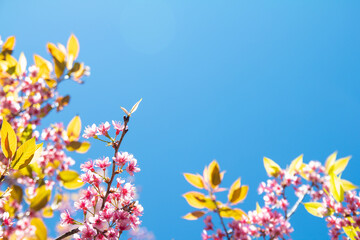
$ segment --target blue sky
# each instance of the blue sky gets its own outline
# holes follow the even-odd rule
[[[66,82],[59,91],[72,95],[71,104],[60,114],[52,114],[45,122],[63,121],[67,123],[76,114],[80,115],[84,125],[123,118],[120,106],[131,107],[139,98],[144,99],[130,123],[130,130],[121,149],[134,153],[143,171],[136,177],[136,182],[141,188],[141,201],[145,209],[143,224],[159,239],[199,239],[204,222],[188,222],[179,217],[192,210],[180,195],[193,189],[182,177],[182,172],[200,172],[212,159],[217,159],[222,169],[227,170],[223,186],[228,187],[239,175],[250,188],[248,197],[240,207],[246,211],[254,209],[256,201],[262,202],[256,190],[260,181],[267,179],[262,164],[262,156],[268,156],[284,167],[302,152],[306,162],[314,159],[324,161],[329,154],[338,149],[340,156],[353,156],[343,177],[359,185],[360,149],[360,93],[359,70],[360,56],[359,1],[256,1],[135,1],[25,1],[0,1],[0,34],[3,39],[10,35],[17,35],[16,56],[23,50],[29,58],[34,52],[47,57],[45,46],[48,41],[65,43],[72,32],[78,37],[81,47],[79,58],[91,67],[92,74],[83,86]],[[310,216],[302,208],[293,216],[294,239],[328,239],[326,226],[323,220]],[[110,154],[101,144],[95,143],[87,155],[73,155],[78,163]]]

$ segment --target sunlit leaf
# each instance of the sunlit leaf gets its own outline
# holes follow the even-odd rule
[[[323,217],[323,215],[319,212],[319,208],[321,208],[324,206],[321,203],[317,202],[307,202],[309,203],[304,203],[304,206],[307,211],[311,214],[318,217]]]
[[[196,211],[189,213],[182,217],[185,219],[188,220],[196,220],[203,216],[206,213],[203,211]]]
[[[332,195],[336,201],[341,202],[344,200],[344,189],[343,189],[341,180],[335,174],[331,174],[330,177],[330,191]]]
[[[42,214],[44,218],[52,218],[54,214],[54,213],[53,209],[49,206],[48,206],[44,208],[43,207]]]
[[[78,178],[79,176],[79,175],[76,171],[70,170],[64,170],[59,173],[59,178],[63,181],[65,182],[72,181]]]
[[[239,220],[244,216],[246,216],[246,213],[240,209],[232,209],[228,207],[222,207],[224,208],[220,208],[220,216],[226,218],[233,218],[235,220]]]
[[[56,87],[57,83],[57,81],[56,80],[47,78],[48,79],[45,79],[46,84],[51,88],[52,88]]]
[[[74,141],[78,140],[81,132],[81,120],[79,116],[75,116],[70,122],[67,127],[67,134],[69,141]]]
[[[216,160],[215,160],[211,162],[208,168],[208,177],[210,185],[214,188],[218,186],[221,182],[220,169],[219,165]]]
[[[1,130],[1,144],[2,150],[6,158],[12,158],[14,155],[16,150],[17,144],[17,138],[15,133],[11,126],[6,120],[7,119],[3,119]]]
[[[328,175],[330,170],[330,169],[335,162],[337,156],[337,152],[336,151],[329,156],[328,157],[325,164],[325,170]]]
[[[23,191],[21,187],[17,185],[14,185],[10,188],[12,189],[11,194],[11,198],[15,199],[18,203],[22,203]]]
[[[72,68],[73,63],[76,59],[78,56],[79,50],[80,48],[78,40],[74,34],[72,34],[69,38],[67,44],[68,57],[67,61],[68,63],[67,68],[70,69]]]
[[[279,173],[281,170],[280,166],[272,160],[266,157],[265,156],[263,160],[265,169],[269,177],[270,176],[277,177]]]
[[[258,203],[257,201],[256,203],[256,212],[259,214],[261,212],[261,208],[259,204]]]
[[[11,164],[12,168],[16,170],[21,169],[27,166],[31,161],[33,157],[36,150],[36,145],[35,138],[30,138],[32,139],[28,140],[22,145],[17,150],[13,160]]]
[[[130,114],[124,107],[120,107],[124,112],[128,117]]]
[[[53,70],[53,67],[51,63],[40,56],[35,54],[34,56],[34,60],[35,64],[39,69],[38,77],[49,78],[50,74]]]
[[[36,190],[36,194],[35,197],[30,200],[30,208],[35,211],[38,211],[45,207],[48,202],[49,202],[51,194],[51,191],[47,189],[46,190],[46,185],[43,185]]]
[[[43,143],[39,143],[41,144],[37,144],[36,147],[34,155],[30,163],[30,164],[35,161],[41,156],[43,149]]]
[[[40,218],[32,218],[30,224],[36,228],[35,233],[37,240],[47,240],[47,229],[44,223],[43,222]]]
[[[353,226],[346,226],[344,227],[343,228],[343,229],[346,235],[352,240],[356,240],[358,239],[357,236],[357,232],[354,228]]]
[[[7,54],[11,54],[14,48],[15,44],[15,36],[11,36],[7,38],[2,47],[2,51],[4,54],[9,53]]]
[[[50,43],[48,43],[47,46],[48,50],[51,54],[53,57],[54,64],[55,66],[55,73],[57,78],[60,78],[62,75],[65,69],[65,54],[57,48],[54,44]]]
[[[79,153],[86,153],[89,149],[91,145],[89,142],[82,142],[76,141],[72,141],[66,145],[66,149],[69,151],[75,151]]]
[[[342,187],[343,185],[344,192],[350,191],[358,188],[359,187],[355,185],[349,181],[344,179],[341,179]]]
[[[347,156],[349,157],[342,158],[337,160],[332,166],[329,171],[329,174],[334,173],[336,175],[337,175],[343,172],[345,169],[351,157],[352,156]]]
[[[69,189],[76,189],[82,187],[84,184],[81,180],[78,173],[76,171],[70,170],[64,170],[59,173],[59,177],[61,180],[63,184],[64,188]]]
[[[215,203],[209,198],[204,196],[202,193],[196,192],[187,192],[189,193],[185,193],[183,196],[186,200],[190,206],[200,209],[207,208],[211,210],[217,209],[216,208]]]
[[[23,144],[23,143],[31,138],[33,131],[32,124],[30,124],[26,125],[26,126],[22,132],[20,139],[20,143]]]
[[[142,100],[142,98],[135,104],[134,105],[130,111],[130,115],[134,113],[137,109],[139,105]]]
[[[233,183],[229,191],[228,198],[228,199],[232,204],[236,204],[242,201],[246,198],[248,190],[248,186],[241,186],[241,183],[240,178]]]
[[[202,189],[204,188],[204,185],[202,177],[198,174],[184,173],[184,176],[187,181],[192,185],[197,188]]]
[[[26,70],[27,65],[27,61],[25,56],[23,52],[22,51],[19,57],[18,63],[20,67],[21,74],[25,72]]]
[[[297,157],[297,158],[293,160],[289,168],[289,173],[293,175],[296,171],[300,171],[303,161],[303,154],[301,154],[301,155]]]

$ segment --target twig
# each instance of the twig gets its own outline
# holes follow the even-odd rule
[[[80,231],[78,228],[74,228],[76,229],[72,229],[71,231],[67,232],[61,236],[55,239],[56,240],[58,240],[65,239],[65,238],[77,233]]]
[[[127,129],[127,123],[128,123],[130,119],[129,116],[124,116],[124,129],[121,136],[120,140],[114,143],[113,146],[115,150],[114,156],[115,158],[124,137],[128,130]],[[105,203],[110,192],[110,189],[113,181],[116,174],[115,171],[116,167],[115,160],[113,160],[113,164],[111,177],[109,182],[108,183],[107,190],[103,199],[102,205],[101,206],[101,210],[104,208],[105,204]]]
[[[219,208],[216,202],[216,200],[213,200],[214,203],[216,207],[216,211],[219,217],[223,228],[226,234],[227,239],[230,240],[230,237],[227,230],[222,217],[221,217]]]
[[[300,198],[299,196],[299,198],[292,208],[288,213],[289,214],[287,214],[285,219],[287,220],[290,219],[290,218],[295,212],[300,204],[308,193],[312,187],[314,185],[311,185],[305,192]]]

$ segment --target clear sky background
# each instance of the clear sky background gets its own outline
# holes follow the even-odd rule
[[[68,82],[62,86],[60,92],[72,94],[71,104],[60,114],[52,113],[44,123],[59,121],[69,122],[76,113],[80,115],[84,125],[122,119],[120,105],[129,108],[142,97],[143,101],[130,123],[130,130],[121,149],[133,153],[143,171],[137,175],[136,182],[141,187],[140,200],[144,207],[143,225],[159,239],[200,239],[203,221],[189,222],[180,217],[192,210],[180,195],[194,189],[183,179],[182,172],[200,172],[212,159],[217,159],[222,169],[227,170],[223,186],[228,187],[238,176],[242,176],[242,182],[250,186],[248,198],[239,206],[246,211],[254,209],[256,201],[263,202],[257,194],[258,183],[267,178],[262,162],[263,156],[269,156],[283,167],[303,152],[305,162],[316,159],[323,162],[330,153],[338,149],[340,156],[354,156],[342,177],[360,185],[360,148],[360,28],[360,1],[278,1],[188,1],[138,0],[126,1],[40,1],[0,0],[0,34],[4,40],[9,35],[17,35],[16,58],[22,50],[29,59],[34,52],[48,57],[45,46],[48,41],[65,43],[72,32],[78,37],[81,47],[79,59],[91,67],[91,75],[83,86]],[[323,220],[311,216],[301,207],[291,220],[294,228],[293,239],[328,239],[326,224]],[[95,143],[86,155],[72,155],[78,163],[112,154],[101,144]]]

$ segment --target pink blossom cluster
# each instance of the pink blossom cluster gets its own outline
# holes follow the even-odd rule
[[[5,118],[9,123],[16,134],[18,143],[23,143],[27,140],[33,137],[44,143],[42,155],[25,168],[18,171],[9,169],[9,160],[0,152],[0,176],[4,176],[0,181],[0,238],[9,239],[22,239],[35,236],[35,227],[30,223],[33,218],[43,218],[42,212],[31,208],[29,203],[36,195],[38,189],[43,186],[53,194],[48,199],[54,199],[54,195],[62,193],[62,187],[59,183],[59,172],[67,169],[74,164],[74,160],[65,154],[65,149],[67,138],[65,129],[61,123],[57,123],[48,128],[43,130],[40,137],[38,129],[42,119],[51,111],[55,109],[59,111],[68,104],[68,98],[61,96],[57,90],[58,85],[66,78],[74,80],[71,75],[65,76],[67,71],[64,71],[63,75],[59,77],[52,70],[54,69],[51,63],[43,59],[49,69],[50,72],[45,72],[35,65],[32,65],[26,69],[26,62],[21,74],[8,72],[0,66],[0,124]],[[58,209],[63,202],[54,200],[54,203],[49,202],[47,206],[51,207],[51,211]],[[9,59],[9,55],[4,59],[3,52],[0,55],[2,61]],[[24,66],[19,59],[16,69],[21,65]],[[37,55],[38,59],[42,58]]]
[[[32,164],[28,173],[19,175],[12,180],[12,184],[26,189],[27,198],[31,199],[35,197],[38,188],[41,183],[45,184],[46,189],[53,191],[53,195],[61,193],[61,186],[59,180],[59,173],[63,170],[68,170],[70,166],[74,165],[75,161],[65,153],[65,141],[63,137],[67,135],[62,123],[57,123],[43,130],[40,137],[45,145],[41,156],[34,162]],[[35,228],[29,223],[33,217],[42,217],[40,213],[33,210],[24,202],[13,201],[9,202],[9,194],[2,202],[0,198],[0,212],[3,216],[2,222],[4,226],[0,230],[4,234],[1,236],[11,236],[13,233],[21,239],[24,236],[31,236],[35,234]],[[11,216],[11,225],[5,223],[4,216],[9,216],[7,210],[10,206],[13,210],[15,215]],[[55,210],[61,207],[60,203],[52,204],[52,210]],[[36,179],[43,179],[40,184]],[[10,174],[16,174],[12,169]],[[4,188],[8,185],[5,181]],[[32,135],[37,135],[36,132]]]
[[[325,195],[322,199],[322,203],[323,207],[318,210],[323,216],[327,216],[325,219],[327,223],[329,230],[329,234],[332,240],[338,239],[341,235],[345,229],[349,228],[356,229],[360,228],[360,217],[359,213],[360,207],[360,196],[354,191],[349,191],[345,193],[345,198],[343,202],[336,202],[331,196]],[[356,239],[360,239],[360,232],[354,232]]]
[[[257,206],[256,210],[250,211],[239,220],[235,220],[228,222],[227,229],[228,236],[221,230],[215,228],[210,215],[206,216],[204,220],[205,224],[202,235],[202,239],[226,239],[247,240],[260,238],[263,239],[289,239],[293,229],[290,223],[290,219],[305,198],[310,202],[322,203],[315,213],[324,217],[329,229],[329,234],[332,240],[339,239],[345,235],[352,236],[352,239],[360,239],[360,235],[358,229],[360,229],[360,195],[354,191],[345,191],[344,196],[344,201],[336,201],[330,192],[330,177],[322,164],[317,161],[311,161],[307,164],[303,164],[300,170],[281,169],[269,179],[265,182],[260,183],[258,193],[263,195],[264,207]],[[288,201],[287,195],[292,192],[299,198],[296,202],[292,204]]]
[[[83,135],[84,138],[88,139],[99,135],[100,137],[101,135],[104,136],[109,137],[108,131],[109,131],[111,126],[108,121],[104,123],[102,123],[98,126],[97,126],[94,124],[91,125],[86,127]],[[124,125],[119,122],[117,122],[113,120],[112,123],[113,126],[116,131],[116,136],[118,136],[124,129],[125,128]]]
[[[136,160],[133,155],[126,152],[118,152],[121,140],[117,141],[113,140],[109,135],[110,126],[107,122],[96,127],[89,127],[85,129],[84,136],[88,137],[95,136],[96,134],[105,136],[112,140],[112,145],[115,151],[114,156],[111,162],[109,157],[100,158],[94,161],[91,160],[81,164],[80,168],[83,172],[80,177],[83,182],[89,185],[86,189],[82,191],[78,200],[74,202],[75,209],[83,213],[84,221],[77,221],[67,211],[61,214],[62,225],[77,225],[78,232],[72,237],[77,240],[81,239],[86,240],[94,239],[99,240],[105,239],[112,240],[118,239],[125,230],[137,229],[141,222],[139,219],[143,212],[143,208],[136,199],[136,189],[134,185],[117,176],[125,171],[131,176],[140,171]],[[120,125],[113,121],[113,125],[117,136],[118,126]]]
[[[213,224],[211,215],[209,215],[204,218],[204,220],[205,226],[201,235],[203,240],[206,240],[210,239],[219,240],[224,238],[225,236],[224,232],[220,229],[214,229],[214,224]],[[209,234],[210,231],[214,232],[211,234]]]

